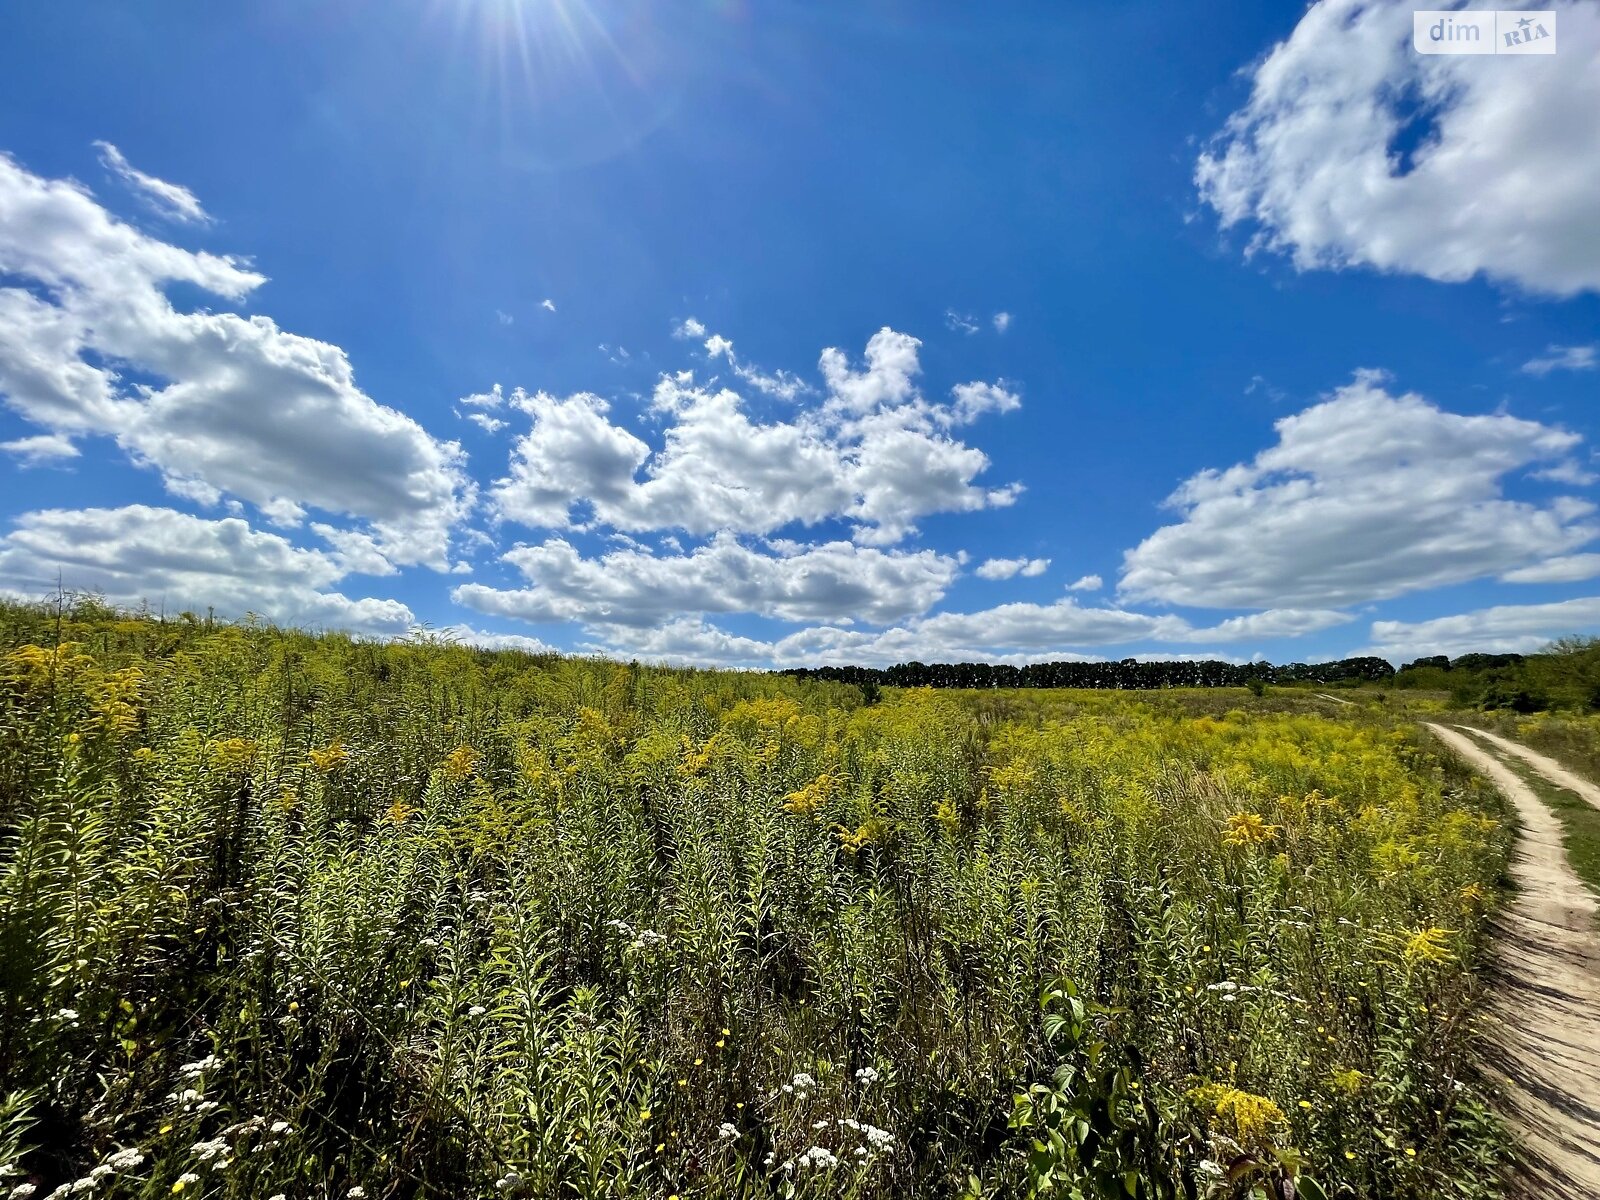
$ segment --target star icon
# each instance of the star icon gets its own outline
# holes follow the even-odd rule
[[[1533,24],[1532,20],[1526,17],[1524,17],[1517,22],[1519,29],[1526,29],[1529,25]]]

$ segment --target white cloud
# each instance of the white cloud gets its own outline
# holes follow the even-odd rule
[[[1103,586],[1103,579],[1097,574],[1087,574],[1068,585],[1066,590],[1076,592],[1082,591],[1086,592],[1099,591]]]
[[[1600,632],[1600,596],[1554,603],[1520,606],[1500,606],[1418,622],[1374,621],[1372,627],[1373,646],[1366,653],[1376,654],[1396,663],[1443,653],[1452,657],[1471,652],[1500,653],[1532,653],[1563,636]]]
[[[546,298],[541,301],[540,306],[543,310],[553,313],[557,311],[557,307],[552,298]]]
[[[994,328],[997,332],[1002,334],[1008,331],[1014,319],[1012,313],[1001,311],[995,313],[992,318],[992,323]]]
[[[1298,637],[1348,623],[1354,619],[1351,614],[1333,610],[1273,609],[1225,620],[1213,627],[1193,631],[1187,639],[1198,643],[1233,642],[1248,640],[1263,640]]]
[[[487,433],[494,434],[506,428],[509,424],[505,420],[493,417],[483,413],[471,413],[466,415],[465,419],[476,425]]]
[[[867,371],[856,373],[837,349],[824,352],[822,363],[831,391],[821,406],[803,409],[790,420],[763,424],[752,420],[741,397],[728,388],[697,387],[688,372],[660,377],[651,411],[665,423],[659,450],[610,420],[606,401],[583,392],[565,399],[516,391],[512,402],[534,418],[531,431],[516,441],[510,473],[493,486],[493,500],[500,517],[535,527],[562,529],[596,524],[630,532],[679,529],[700,537],[722,530],[767,535],[795,522],[809,526],[834,517],[855,523],[854,540],[868,545],[890,545],[915,531],[917,519],[927,514],[1001,507],[1015,502],[1019,487],[984,488],[974,481],[990,464],[986,455],[944,433],[986,411],[1008,412],[1020,402],[1000,385],[966,384],[954,390],[951,404],[929,402],[916,390],[917,340],[884,329],[869,342]]]
[[[957,384],[952,390],[955,403],[952,415],[953,424],[966,424],[989,412],[1004,413],[1016,410],[1021,406],[1020,397],[999,384],[980,382]]]
[[[268,317],[174,310],[163,289],[183,282],[228,300],[241,301],[265,280],[239,261],[164,244],[116,220],[75,184],[41,179],[0,155],[0,270],[33,285],[0,287],[0,394],[14,410],[59,435],[110,434],[134,461],[157,468],[170,492],[209,504],[229,493],[282,520],[306,507],[366,519],[393,561],[446,567],[450,531],[474,503],[459,445],[434,440],[414,420],[375,402],[357,388],[350,362],[338,347],[281,331]]]
[[[100,592],[112,603],[133,607],[145,602],[168,611],[216,609],[219,615],[236,618],[252,611],[282,624],[325,626],[374,634],[403,633],[416,622],[407,606],[393,599],[353,599],[330,589],[347,572],[336,556],[296,547],[279,535],[255,531],[240,518],[208,520],[162,508],[134,505],[114,509],[42,510],[16,517],[13,531],[0,539],[0,577],[11,594],[37,597],[60,584],[69,590]]]
[[[681,340],[699,340],[704,338],[708,332],[705,325],[694,317],[690,316],[673,328],[673,336]]]
[[[577,620],[590,625],[653,625],[684,614],[749,612],[782,620],[887,623],[923,612],[940,599],[959,571],[956,559],[931,551],[887,552],[840,542],[803,546],[778,542],[775,555],[750,548],[724,533],[707,545],[682,555],[657,556],[644,549],[623,548],[589,559],[563,539],[552,539],[536,546],[520,546],[503,555],[529,581],[526,588],[505,591],[478,584],[459,585],[452,593],[453,600],[477,611],[534,622]]]
[[[1013,559],[988,559],[975,569],[975,575],[988,580],[1006,580],[1020,575],[1024,577],[1036,577],[1043,574],[1048,568],[1050,562],[1048,558],[1029,559],[1024,557]]]
[[[947,309],[945,315],[945,323],[947,328],[954,332],[958,332],[970,336],[976,334],[980,327],[977,320],[971,315],[959,313],[952,309]]]
[[[845,353],[835,347],[822,351],[819,366],[830,391],[828,406],[835,410],[857,415],[895,408],[912,400],[915,395],[915,379],[921,372],[919,353],[921,342],[912,336],[894,331],[885,326],[869,339],[866,349],[866,370],[858,372],[852,368]]]
[[[505,398],[500,384],[495,383],[488,392],[471,394],[461,398],[460,403],[468,406],[489,409],[496,409],[502,406]]]
[[[1600,476],[1586,469],[1576,461],[1569,459],[1550,467],[1531,472],[1531,478],[1544,481],[1578,487],[1586,487],[1600,481]]]
[[[1600,240],[1594,236],[1595,197],[1600,194],[1600,145],[1593,116],[1600,108],[1600,6],[1549,0],[1557,15],[1561,52],[1547,57],[1417,55],[1411,44],[1413,4],[1392,0],[1323,0],[1310,8],[1287,40],[1274,47],[1251,71],[1252,94],[1198,161],[1196,179],[1202,198],[1217,210],[1225,227],[1248,221],[1255,229],[1251,245],[1289,253],[1299,269],[1364,265],[1447,281],[1465,280],[1480,272],[1536,292],[1564,295],[1600,287]]]
[[[1004,663],[1100,660],[1102,648],[1147,641],[1210,643],[1241,640],[1253,636],[1291,636],[1290,626],[1309,628],[1317,623],[1306,614],[1266,614],[1254,627],[1225,622],[1215,630],[1195,630],[1179,617],[1140,614],[1112,608],[1083,608],[1070,598],[1048,605],[1014,603],[969,613],[937,614],[876,632],[826,625],[813,626],[770,640],[734,634],[702,620],[687,617],[648,627],[607,626],[595,629],[591,650],[688,663],[760,666],[788,666],[834,664],[883,665],[909,661],[938,662],[981,661]],[[1211,650],[1179,652],[1139,652],[1142,660],[1183,660],[1225,657]],[[1333,621],[1324,613],[1322,628]]]
[[[1513,583],[1562,583],[1582,581],[1600,576],[1600,553],[1583,553],[1552,558],[1532,565],[1507,572],[1500,576],[1501,581]]]
[[[1523,364],[1521,371],[1541,377],[1558,370],[1575,371],[1594,370],[1600,365],[1597,355],[1600,347],[1595,344],[1564,346],[1553,344],[1548,346],[1544,355],[1536,357]]]
[[[708,359],[725,359],[737,377],[763,393],[782,400],[791,401],[801,394],[810,390],[797,376],[782,370],[769,374],[742,360],[735,354],[733,342],[719,334],[712,334],[703,342]]]
[[[422,633],[460,644],[490,650],[515,650],[537,655],[564,653],[537,638],[521,634],[481,631],[464,622],[435,629],[415,629],[413,633]]]
[[[29,467],[78,457],[81,453],[70,438],[59,434],[49,434],[21,438],[0,443],[0,450],[20,458],[23,465]]]
[[[1127,597],[1209,607],[1272,608],[1332,608],[1503,573],[1534,561],[1570,552],[1598,534],[1589,502],[1562,496],[1542,505],[1504,498],[1501,479],[1539,462],[1562,458],[1579,442],[1578,435],[1507,415],[1463,416],[1443,411],[1416,394],[1389,395],[1378,376],[1368,371],[1317,405],[1275,422],[1279,442],[1246,464],[1199,473],[1183,484],[1169,501],[1183,520],[1159,530],[1126,554],[1120,592]]]
[[[210,218],[194,193],[186,187],[168,182],[134,168],[116,146],[104,141],[95,141],[94,145],[99,151],[102,164],[110,171],[139,194],[159,214],[177,221],[200,224],[209,223]]]

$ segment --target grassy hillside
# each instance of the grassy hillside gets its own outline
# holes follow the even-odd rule
[[[886,691],[869,707],[856,687],[759,675],[678,671],[415,643],[378,645],[257,628],[11,607],[0,612],[0,1155],[8,1188],[144,1197],[580,1197],[1282,1195],[1297,1173],[1301,1196],[1492,1196],[1501,1141],[1467,1068],[1474,957],[1510,836],[1496,799],[1442,765],[1374,709],[1315,715],[1300,696]]]

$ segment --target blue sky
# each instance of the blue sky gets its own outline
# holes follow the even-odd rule
[[[0,14],[1,587],[30,595],[63,583],[166,608],[201,607],[393,636],[422,623],[476,641],[741,665],[1188,655],[1285,660],[1533,648],[1554,635],[1600,630],[1600,522],[1595,515],[1600,266],[1600,18],[1593,7],[1561,6],[1555,56],[1419,57],[1410,49],[1410,9],[1387,3],[1128,5],[1083,17],[1053,5],[1012,5],[1001,18],[958,4],[648,4],[602,0],[356,0],[215,6],[13,5]]]

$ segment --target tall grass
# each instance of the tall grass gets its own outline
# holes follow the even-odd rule
[[[1374,716],[1331,720],[1236,696],[1244,710],[1195,714],[1219,699],[894,692],[867,708],[854,687],[478,651],[428,642],[380,645],[259,628],[10,607],[0,624],[0,1159],[13,1195],[311,1197],[1004,1196],[1097,1187],[1082,1147],[1052,1165],[1043,1098],[1020,1116],[1013,1098],[1056,1088],[1057,1069],[1082,1060],[1063,1104],[1099,1085],[1141,1092],[1156,1143],[1122,1194],[1265,1195],[1295,1173],[1348,1197],[1492,1196],[1501,1141],[1468,1070],[1474,953],[1509,841],[1498,802]],[[1084,1000],[1081,1034],[1066,1045],[1041,996]]]

